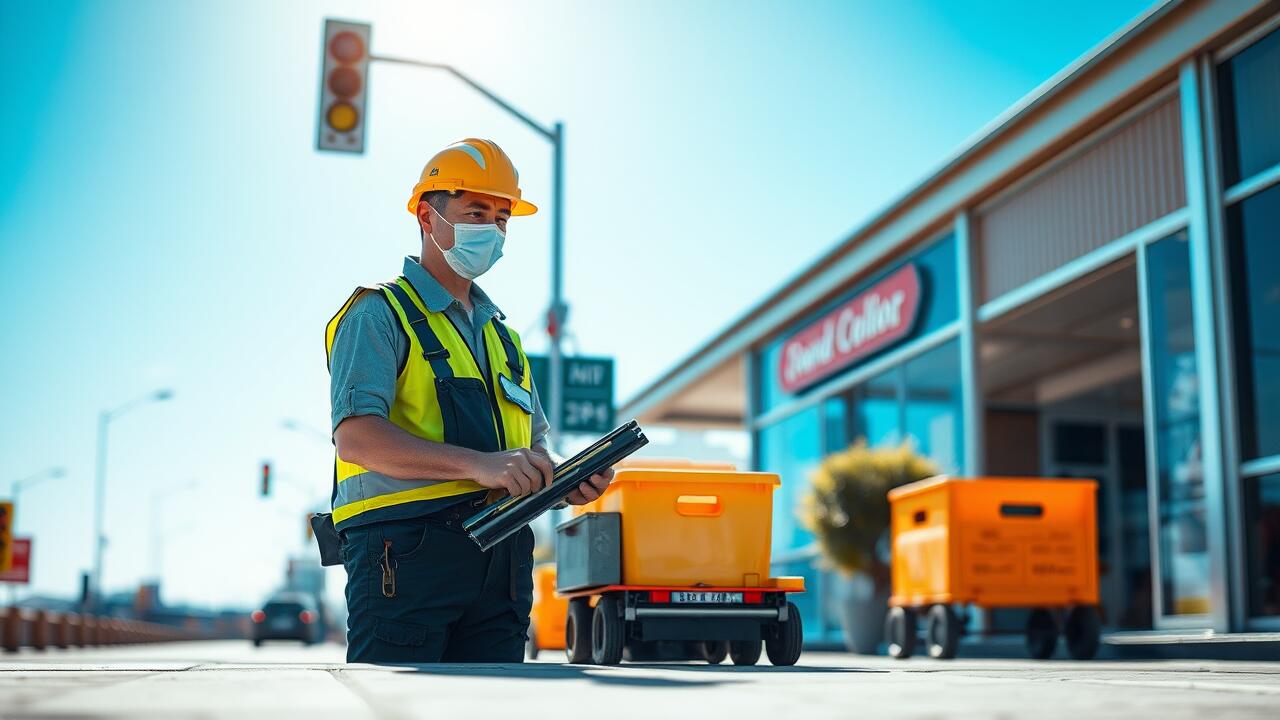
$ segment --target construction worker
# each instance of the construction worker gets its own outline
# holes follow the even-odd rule
[[[461,522],[497,496],[530,494],[552,483],[553,461],[545,445],[548,427],[518,334],[503,324],[504,314],[474,282],[501,257],[509,218],[534,214],[538,208],[522,198],[516,170],[505,152],[489,140],[467,139],[439,151],[426,165],[407,202],[420,230],[422,254],[405,258],[402,275],[389,283],[357,289],[326,327],[326,344],[331,380],[332,426],[336,452],[332,518],[341,539],[341,555],[347,574],[348,662],[521,662],[532,600],[532,530],[526,528],[485,553],[461,531]],[[567,500],[579,505],[597,498],[612,478],[612,470],[581,484]]]

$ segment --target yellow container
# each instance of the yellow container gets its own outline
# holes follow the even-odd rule
[[[558,596],[555,591],[556,566],[552,563],[537,565],[533,571],[534,584],[533,601],[530,617],[531,623],[530,636],[538,650],[565,649],[565,628],[569,599]]]
[[[619,512],[621,516],[623,586],[658,586],[773,587],[769,574],[773,492],[780,483],[777,474],[684,468],[622,468],[617,470],[612,484],[600,498],[588,505],[575,508],[575,515],[587,512]]]
[[[1027,478],[984,478],[968,479],[941,477],[912,483],[890,491],[892,546],[892,606],[920,607],[937,603],[972,603],[982,607],[1056,607],[1098,604],[1095,480]]]

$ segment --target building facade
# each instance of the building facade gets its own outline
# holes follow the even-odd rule
[[[931,176],[640,393],[620,411],[650,424],[749,430],[754,468],[781,474],[772,538],[776,573],[806,575],[811,591],[801,601],[810,640],[839,637],[840,579],[821,571],[812,537],[799,523],[794,509],[820,459],[861,439],[872,445],[910,441],[949,474],[1092,477],[1099,481],[1099,549],[1105,624],[1112,630],[1280,631],[1280,2],[1170,1],[1153,7],[1008,111]],[[994,627],[1020,619],[998,613],[985,619]]]

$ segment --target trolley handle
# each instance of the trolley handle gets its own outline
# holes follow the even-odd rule
[[[1044,512],[1044,508],[1042,504],[1036,503],[1027,504],[1021,503],[1002,503],[1000,506],[1000,513],[1002,517],[1016,517],[1039,518],[1043,516]]]

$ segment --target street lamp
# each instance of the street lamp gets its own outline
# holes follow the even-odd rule
[[[65,469],[61,467],[51,467],[34,474],[11,482],[10,487],[10,496],[15,508],[20,507],[19,498],[22,490],[47,479],[57,479],[65,477],[66,473]],[[14,529],[16,533],[16,521]]]
[[[152,536],[151,545],[151,567],[156,586],[160,585],[162,573],[162,555],[161,546],[163,541],[161,516],[162,504],[165,500],[171,499],[176,495],[196,489],[199,485],[194,479],[184,484],[153,491],[151,495],[151,519],[152,523],[151,532]]]
[[[101,586],[104,552],[106,541],[104,529],[105,488],[107,465],[108,431],[111,421],[142,405],[167,400],[173,396],[173,390],[165,388],[139,397],[113,409],[100,412],[98,425],[95,476],[95,519],[93,576],[89,594],[90,605],[96,608],[97,600],[101,593]]]
[[[563,301],[562,284],[563,167],[564,127],[561,121],[548,128],[514,107],[493,92],[451,65],[382,55],[370,54],[369,60],[441,70],[449,73],[515,117],[553,145],[553,155],[551,288],[552,297],[546,318],[546,328],[550,341],[549,375],[550,427],[549,439],[553,448],[557,448],[556,440],[561,426],[562,394],[562,351],[561,342],[568,316],[568,305]]]

